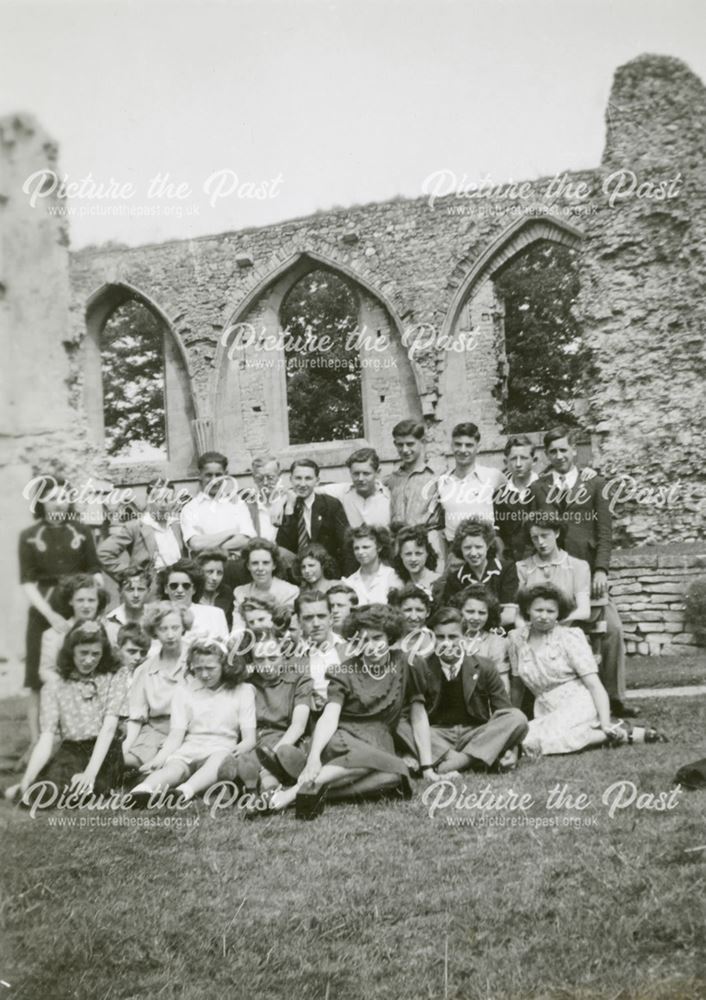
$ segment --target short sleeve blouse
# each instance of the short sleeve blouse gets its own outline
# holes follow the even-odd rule
[[[65,679],[55,674],[42,688],[40,699],[40,728],[42,732],[49,732],[63,740],[78,741],[97,738],[106,716],[119,716],[127,692],[128,672],[125,667],[112,674],[98,674],[86,679]]]

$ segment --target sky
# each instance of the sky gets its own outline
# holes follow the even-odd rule
[[[115,241],[134,246],[264,225],[325,209],[422,194],[427,177],[444,169],[461,184],[525,180],[598,165],[603,147],[605,109],[615,68],[646,51],[679,57],[706,80],[706,3],[702,0],[223,0],[50,0],[1,0],[3,31],[0,46],[0,113],[31,112],[61,147],[57,191],[64,175],[76,194],[68,202],[72,247]]]

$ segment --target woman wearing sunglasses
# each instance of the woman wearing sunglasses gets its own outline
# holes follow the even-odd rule
[[[198,604],[204,585],[203,571],[199,564],[189,559],[182,559],[160,572],[158,579],[160,598],[187,612],[190,625],[187,638],[193,635],[206,635],[212,638],[227,639],[229,631],[225,615],[222,609],[218,607]]]

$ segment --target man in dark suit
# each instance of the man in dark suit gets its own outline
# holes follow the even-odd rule
[[[517,755],[515,750],[527,733],[527,719],[521,711],[512,707],[504,684],[492,661],[466,653],[461,612],[453,608],[442,608],[429,623],[435,634],[435,652],[426,660],[415,656],[410,663],[411,719],[398,724],[397,736],[408,750],[418,755],[422,772],[427,778],[471,769],[484,770],[494,767],[509,753],[515,763]]]
[[[351,574],[357,567],[346,547],[346,536],[349,526],[345,512],[339,500],[333,497],[315,492],[319,479],[319,466],[311,459],[298,459],[290,467],[290,477],[294,500],[288,500],[276,538],[277,544],[297,554],[313,542],[323,546],[335,562],[340,572]]]
[[[550,467],[529,486],[532,498],[531,509],[543,511],[558,511],[564,526],[563,547],[569,555],[587,562],[592,570],[592,598],[606,598],[605,619],[607,630],[603,643],[600,677],[609,695],[613,714],[624,717],[634,717],[638,712],[625,704],[625,647],[620,619],[608,592],[608,575],[612,545],[612,516],[605,493],[605,480],[598,475],[585,479],[576,465],[575,435],[564,428],[557,427],[544,434],[544,447]]]

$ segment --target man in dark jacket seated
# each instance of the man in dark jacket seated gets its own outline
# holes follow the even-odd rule
[[[311,459],[295,460],[290,469],[290,476],[294,499],[288,499],[276,538],[277,544],[296,554],[313,542],[323,546],[335,562],[339,573],[352,574],[357,568],[357,564],[348,553],[346,545],[349,523],[342,505],[337,498],[314,492],[319,481],[319,466]]]
[[[410,666],[410,681],[412,688],[411,721],[403,720],[398,727],[398,738],[405,748],[416,755],[417,751],[411,725],[417,720],[417,732],[426,730],[428,735],[418,752],[420,769],[426,778],[470,769],[486,770],[509,763],[506,755],[520,744],[527,732],[527,719],[521,711],[512,707],[503,682],[491,661],[467,653],[464,643],[463,622],[460,611],[452,608],[442,608],[431,621],[437,649],[426,661],[415,657]],[[513,763],[517,752],[509,754]]]

